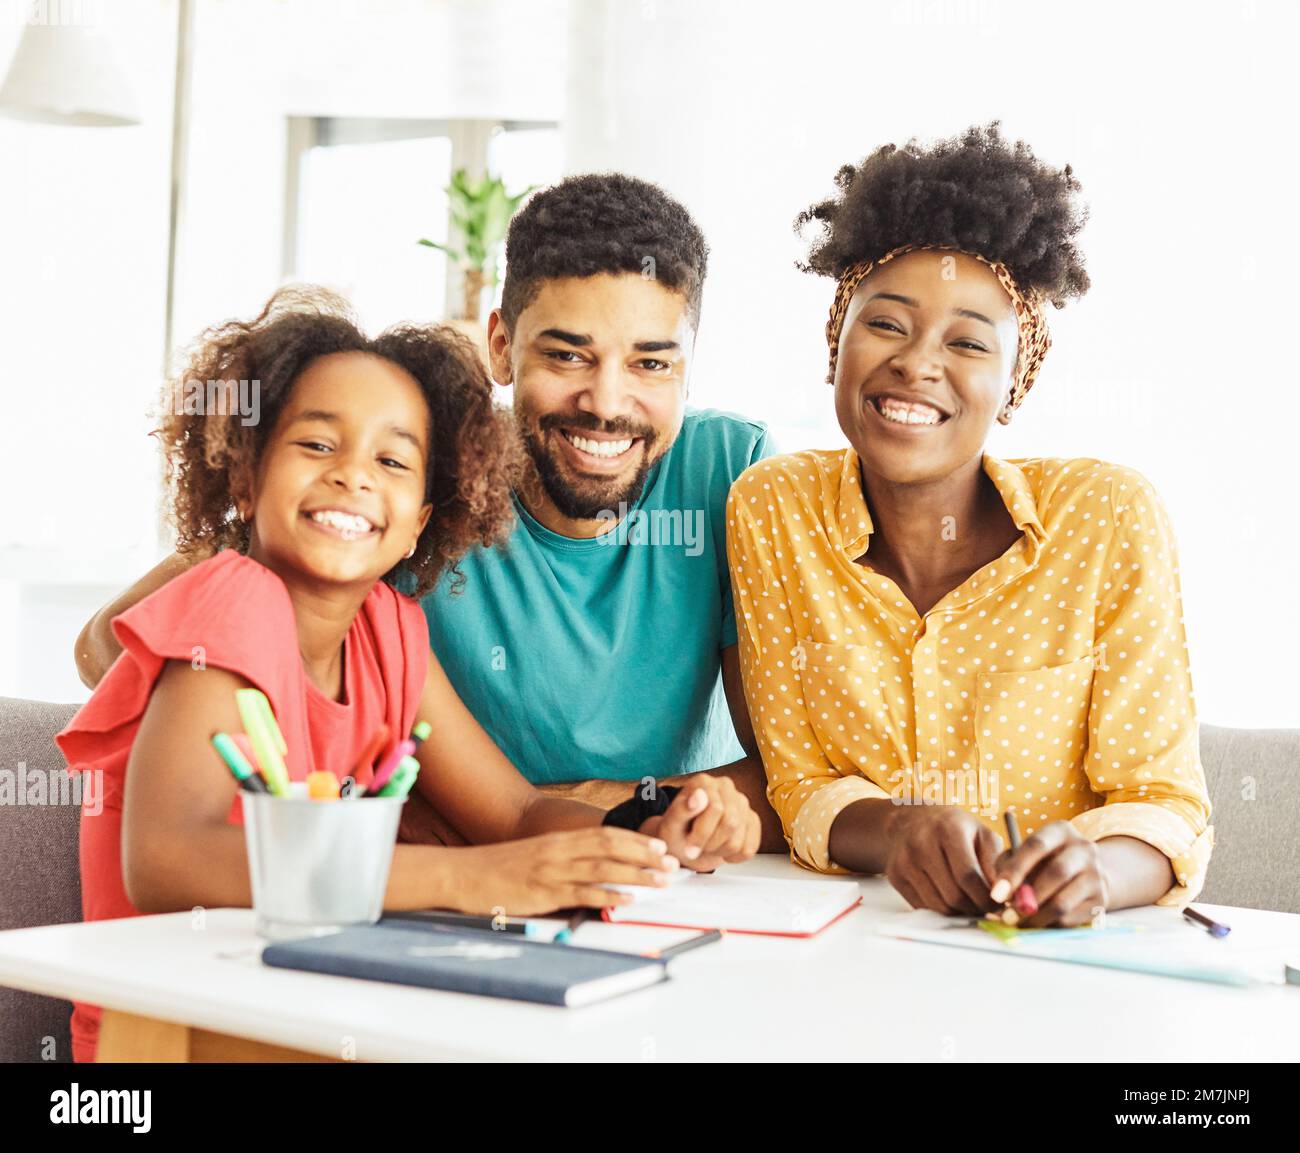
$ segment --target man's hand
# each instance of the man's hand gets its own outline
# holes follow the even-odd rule
[[[102,608],[88,621],[77,638],[74,656],[80,679],[89,688],[94,689],[121,652],[121,647],[111,629],[111,623],[114,618],[205,558],[205,554],[197,553],[191,557],[173,553],[118,597]]]
[[[662,816],[651,818],[642,825],[640,831],[660,838],[667,844],[669,854],[677,858],[686,868],[699,872],[711,872],[724,863],[735,863],[749,859],[758,851],[762,825],[746,798],[727,777],[700,773],[688,778],[669,808]]]

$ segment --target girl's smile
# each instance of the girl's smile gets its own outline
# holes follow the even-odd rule
[[[383,530],[362,513],[336,507],[307,511],[302,514],[312,526],[343,541],[355,541],[365,538],[375,536]]]

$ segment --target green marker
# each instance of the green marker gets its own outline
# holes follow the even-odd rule
[[[289,794],[289,776],[281,754],[286,748],[283,736],[275,721],[268,701],[263,693],[255,689],[239,689],[235,694],[244,727],[272,793],[282,796]]]
[[[408,795],[419,771],[419,761],[414,757],[409,755],[403,757],[389,779],[376,795],[382,797],[404,797]]]
[[[265,781],[247,760],[229,735],[220,731],[211,738],[212,744],[243,789],[251,792],[266,793],[270,791]]]

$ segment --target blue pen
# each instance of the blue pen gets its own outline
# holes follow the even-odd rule
[[[1189,907],[1183,908],[1183,916],[1206,929],[1212,937],[1221,939],[1229,935],[1231,931],[1230,926],[1215,921],[1201,913]]]

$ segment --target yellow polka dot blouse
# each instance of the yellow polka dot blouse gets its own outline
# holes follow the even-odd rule
[[[842,808],[862,798],[962,805],[1000,834],[1004,809],[1015,808],[1024,835],[1052,820],[1067,820],[1089,840],[1120,835],[1142,839],[1170,857],[1177,884],[1159,903],[1186,904],[1200,891],[1213,842],[1182,619],[1175,543],[1166,513],[1150,482],[1132,469],[1089,459],[982,460],[1023,537],[1000,558],[983,567],[921,617],[894,582],[854,561],[867,553],[872,527],[854,450],[805,452],[762,461],[741,474],[727,500],[727,533],[745,694],[775,807],[797,863],[823,872],[844,872],[829,858],[829,829]]]

